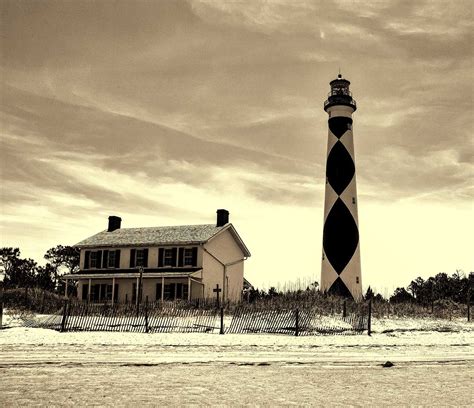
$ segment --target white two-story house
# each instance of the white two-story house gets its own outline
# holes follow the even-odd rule
[[[107,230],[98,233],[74,245],[80,249],[80,269],[78,273],[63,276],[68,281],[73,280],[77,286],[77,295],[80,300],[92,302],[140,302],[149,301],[209,299],[219,296],[221,300],[240,301],[244,282],[244,261],[250,256],[250,252],[229,220],[229,211],[221,209],[217,211],[217,224],[132,228],[121,228],[121,217],[110,216]]]

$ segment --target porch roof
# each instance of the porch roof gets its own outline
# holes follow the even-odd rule
[[[136,271],[132,271],[127,271],[102,272],[82,273],[67,274],[62,276],[63,279],[70,279],[74,280],[81,279],[110,279],[114,278],[118,279],[125,278],[140,278],[140,273]],[[196,277],[194,276],[197,272],[201,272],[203,270],[200,268],[187,268],[192,270],[169,271],[165,271],[157,272],[159,271],[145,272],[142,275],[142,279],[153,278],[177,278]]]

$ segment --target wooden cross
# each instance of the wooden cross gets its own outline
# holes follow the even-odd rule
[[[219,293],[223,290],[219,288],[219,284],[217,284],[215,289],[213,289],[213,292],[215,292],[217,297],[217,308],[221,307],[220,306]]]

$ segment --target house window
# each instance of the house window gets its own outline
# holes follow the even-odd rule
[[[142,249],[131,249],[130,252],[130,268],[141,267],[148,267],[148,248],[144,248]]]
[[[136,251],[136,266],[145,266],[145,251],[142,249],[140,249]]]
[[[184,265],[188,266],[191,265],[191,267],[194,263],[193,249],[191,248],[185,248],[184,251]]]
[[[180,300],[188,300],[188,285],[183,283],[172,283],[170,284],[164,284],[164,293],[163,300],[167,301]],[[161,299],[161,284],[157,284],[156,299],[159,300]]]
[[[176,299],[188,300],[188,284],[178,283],[176,285]]]
[[[107,267],[110,268],[114,268],[116,264],[116,252],[114,251],[110,251],[108,254],[108,262]]]
[[[164,266],[175,266],[175,261],[174,256],[173,249],[165,249],[164,252]]]
[[[104,302],[112,300],[112,284],[96,284],[91,286],[91,300],[95,302]],[[117,301],[118,297],[118,283],[115,286],[114,300]],[[87,299],[87,293],[86,296]]]
[[[173,284],[165,284],[164,289],[164,300],[174,300],[175,292],[175,285]]]
[[[98,256],[97,252],[90,252],[90,268],[97,268],[97,258],[98,260],[97,254]]]

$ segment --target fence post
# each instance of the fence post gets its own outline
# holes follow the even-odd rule
[[[68,310],[68,301],[69,300],[65,299],[63,301],[63,312],[62,316],[61,327],[60,331],[63,332],[65,331],[66,327],[66,322]]]
[[[368,335],[371,336],[371,326],[372,308],[372,299],[369,299],[368,310]]]
[[[219,334],[223,335],[224,333],[224,309],[222,306],[220,309],[220,330]]]
[[[469,286],[467,293],[467,321],[469,322],[471,321],[470,312],[471,294],[471,290]],[[1,323],[0,325],[1,327]]]
[[[344,299],[343,306],[343,316],[341,317],[345,318],[347,315],[346,303],[346,299]]]
[[[0,280],[0,329],[2,328],[3,310],[3,282],[4,281]]]
[[[42,299],[40,312],[43,313],[44,313],[44,309],[45,297],[45,289],[43,289],[42,294]]]
[[[295,336],[299,336],[299,310],[298,307],[295,311]]]
[[[148,296],[146,296],[145,305],[145,332],[147,333],[149,332],[148,315]]]

